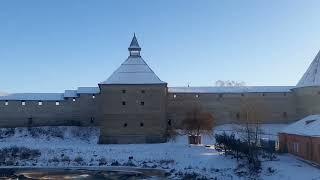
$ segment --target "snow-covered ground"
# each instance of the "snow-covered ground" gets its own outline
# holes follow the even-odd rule
[[[32,160],[24,160],[14,164],[18,166],[64,167],[77,166],[114,166],[129,165],[141,167],[158,168],[164,169],[171,174],[169,178],[181,177],[185,173],[190,173],[194,172],[203,176],[221,179],[246,179],[237,176],[233,171],[237,166],[236,160],[225,156],[215,150],[213,146],[199,146],[187,145],[187,136],[178,136],[175,142],[171,142],[159,144],[142,144],[110,145],[101,145],[97,144],[99,133],[99,128],[61,127],[45,127],[36,129],[20,128],[14,129],[8,132],[3,129],[1,130],[0,149],[13,146],[22,147],[26,147],[32,149],[37,149],[41,152],[40,156]],[[320,170],[301,161],[296,157],[289,155],[279,155],[277,161],[267,161],[262,163],[263,169],[260,175],[261,179],[275,180],[282,179],[320,179]],[[214,139],[204,136],[203,143],[209,145],[214,143]],[[231,127],[230,125],[216,127],[216,132],[225,130]],[[279,125],[265,125],[273,129]],[[271,173],[267,170],[270,167],[276,171]],[[277,130],[274,130],[275,135]]]

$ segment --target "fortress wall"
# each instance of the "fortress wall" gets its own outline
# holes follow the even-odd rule
[[[167,88],[163,85],[113,85],[101,85],[101,91],[100,98],[98,99],[101,115],[100,123],[101,129],[100,143],[130,143],[137,142],[135,143],[152,142],[161,142],[166,129],[167,121],[166,122]],[[125,89],[125,93],[121,92]],[[121,104],[125,101],[125,105]],[[140,104],[144,101],[144,105]],[[142,122],[144,126],[140,126]]]
[[[196,106],[201,108],[204,111],[212,113],[216,120],[218,124],[230,123],[235,122],[239,122],[241,118],[237,117],[237,113],[240,113],[244,106],[244,102],[251,102],[248,104],[255,104],[259,106],[263,111],[264,119],[262,119],[262,123],[286,123],[291,121],[296,120],[295,105],[295,101],[292,93],[221,93],[198,93],[200,94],[192,93],[169,93],[168,98],[168,117],[175,125],[179,127],[182,120],[186,117],[186,113]]]
[[[293,91],[295,95],[295,102],[297,105],[296,109],[298,117],[298,118],[302,118],[312,114],[319,114],[320,112],[320,87],[300,87],[302,88],[297,88],[293,89]]]
[[[72,114],[73,118],[71,118],[79,121],[81,126],[93,126],[91,125],[97,126],[99,122],[98,119],[99,117],[97,113],[98,113],[98,108],[97,99],[101,98],[100,97],[99,94],[94,94],[96,95],[90,94],[80,94],[80,97],[76,98],[76,102],[73,102],[74,106],[72,110],[73,110]],[[94,95],[94,99],[93,97]]]
[[[91,122],[89,116],[95,113],[90,113],[95,106],[95,104],[90,98],[85,96],[78,98],[77,97],[75,102],[73,102],[73,98],[69,98],[64,100],[59,101],[59,105],[57,106],[55,101],[42,101],[42,106],[38,105],[38,101],[27,101],[25,106],[22,105],[20,101],[9,100],[7,106],[5,105],[5,101],[0,101],[0,127],[5,127],[38,126],[47,126],[70,125],[78,125],[82,126],[89,125]]]

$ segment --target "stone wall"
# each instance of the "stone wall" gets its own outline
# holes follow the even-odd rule
[[[314,114],[319,114],[320,112],[320,87],[302,87],[293,89],[295,96],[295,104],[297,105],[296,109],[299,120],[300,119],[309,115]]]
[[[265,115],[263,119],[261,119],[261,123],[287,123],[296,120],[295,103],[294,94],[290,92],[286,93],[224,93],[226,94],[218,93],[169,93],[168,98],[168,118],[173,121],[174,124],[179,127],[186,114],[191,108],[196,106],[201,108],[204,111],[212,113],[216,120],[218,124],[231,123],[240,121],[240,114],[242,110],[244,102],[250,102],[259,105],[263,110]]]
[[[101,92],[99,98],[99,110],[101,115],[99,124],[101,129],[100,143],[134,143],[157,142],[163,142],[167,124],[166,116],[167,94],[167,90],[166,85],[100,85]]]
[[[25,105],[22,105],[22,101],[17,101],[9,100],[8,105],[4,105],[6,101],[0,101],[0,127],[15,127],[38,126],[49,126],[70,125],[85,126],[94,125],[97,123],[93,120],[97,116],[95,111],[96,107],[95,99],[93,99],[91,94],[81,94],[80,97],[76,98],[76,101],[73,101],[73,98],[68,98],[64,100],[58,101],[60,105],[56,105],[56,101],[41,101],[43,105],[38,105],[39,101],[25,101]]]
[[[25,106],[21,105],[21,101],[8,101],[9,105],[5,105],[5,101],[0,101],[0,127],[53,126],[66,125],[89,126],[99,126],[101,129],[101,143],[156,142],[161,142],[165,140],[164,136],[169,120],[175,127],[179,128],[188,111],[192,110],[193,107],[200,107],[203,111],[212,113],[218,124],[231,123],[242,121],[238,114],[241,113],[244,102],[252,102],[257,103],[266,115],[261,121],[261,123],[289,123],[311,114],[320,113],[320,87],[306,87],[293,89],[292,92],[272,93],[168,93],[166,85],[100,85],[101,94],[95,94],[94,99],[92,94],[80,94],[74,102],[72,97],[59,101],[60,105],[56,106],[56,101],[43,101],[41,106],[37,105],[39,101],[25,101]],[[125,101],[125,105],[121,104]]]

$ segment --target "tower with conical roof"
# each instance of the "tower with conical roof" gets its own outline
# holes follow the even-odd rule
[[[99,111],[101,116],[100,120],[101,124],[101,134],[99,139],[100,143],[157,143],[165,141],[165,133],[167,126],[166,114],[167,98],[167,83],[161,80],[147,64],[141,56],[141,47],[140,47],[136,36],[134,35],[128,48],[129,52],[129,57],[110,75],[108,79],[99,84],[100,89],[99,106],[100,107]]]
[[[297,114],[299,118],[302,118],[308,115],[315,114],[319,114],[320,112],[320,51],[319,51],[311,63],[307,70],[297,84],[295,88],[292,89],[295,95],[296,103],[296,108]]]
[[[100,83],[101,84],[156,84],[168,84],[165,82],[160,80],[160,79],[148,65],[140,55],[141,49],[137,40],[136,36],[134,35],[131,42],[129,47],[128,48],[129,52],[129,56],[120,66],[116,71],[115,70],[108,79]]]

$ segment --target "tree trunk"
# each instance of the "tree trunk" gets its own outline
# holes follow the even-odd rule
[[[201,144],[201,135],[190,135],[188,136],[189,144]]]

